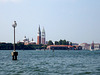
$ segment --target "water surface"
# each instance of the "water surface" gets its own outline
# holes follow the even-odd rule
[[[18,59],[17,61],[13,61],[11,56],[11,52],[13,51],[7,51],[7,50],[5,51],[1,50],[0,53],[0,75],[86,75],[84,74],[89,75],[100,75],[100,51],[84,51],[86,50],[80,51],[73,51],[75,50],[67,51],[66,50],[60,51],[62,50],[58,51],[54,51],[54,52],[47,50],[49,51],[38,51],[30,50],[24,51],[16,50],[19,52]]]

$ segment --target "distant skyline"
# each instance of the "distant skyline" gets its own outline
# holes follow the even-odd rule
[[[99,36],[100,30],[100,0],[0,0],[0,42],[9,42],[13,43],[13,29],[12,25],[13,21],[15,21],[17,22],[16,33],[16,42],[19,40],[23,40],[24,36],[25,36],[31,40],[33,38],[36,43],[37,41],[37,35],[39,24],[41,28],[41,31],[43,28],[45,28],[46,36],[46,40],[58,41],[61,39],[65,39],[65,40],[77,43],[83,43],[87,42],[88,43],[92,43],[92,41],[97,42],[95,43],[100,43],[100,34]]]

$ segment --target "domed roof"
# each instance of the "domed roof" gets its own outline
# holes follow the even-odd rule
[[[24,41],[28,41],[28,38],[27,40],[26,35],[23,40]]]
[[[33,39],[32,37],[32,41],[29,43],[36,43]]]

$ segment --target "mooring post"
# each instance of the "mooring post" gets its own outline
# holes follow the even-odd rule
[[[12,53],[11,52],[12,58],[12,60],[17,60],[18,52],[16,52],[15,47],[15,28],[17,25],[16,21],[13,22],[15,23],[11,26],[14,28],[14,46],[13,44],[14,49]]]

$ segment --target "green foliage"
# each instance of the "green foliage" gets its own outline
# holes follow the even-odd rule
[[[63,45],[67,45],[66,40],[63,40],[62,44],[63,42]]]
[[[59,45],[67,45],[68,43],[67,44],[66,40],[60,40],[59,43]]]
[[[47,45],[43,45],[42,48],[42,49],[46,49],[47,47]]]
[[[63,41],[61,39],[59,42],[59,45],[63,45]]]
[[[0,50],[12,50],[13,48],[13,44],[9,43],[0,43]]]
[[[65,42],[68,44],[65,45],[69,45],[69,41]]]
[[[19,43],[15,44],[16,51],[17,50],[29,50],[42,49],[46,49],[47,46],[45,45],[44,47],[42,44],[38,45],[35,44],[34,46],[34,44],[24,45],[24,43]],[[0,43],[0,50],[13,50],[13,44],[9,43]]]
[[[21,50],[25,49],[24,48],[24,43],[19,43],[16,45],[16,49]]]
[[[48,45],[53,45],[53,42],[50,40],[49,39]]]
[[[59,45],[59,42],[57,41],[55,41],[55,45]]]
[[[72,42],[70,42],[71,47],[72,46]]]

